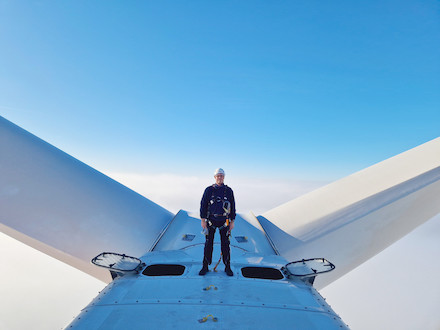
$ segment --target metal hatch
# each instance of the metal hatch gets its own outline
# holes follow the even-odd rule
[[[289,275],[304,278],[315,276],[324,273],[329,272],[335,269],[335,266],[330,262],[323,258],[314,258],[312,259],[304,259],[286,264],[285,269]]]
[[[143,265],[140,259],[122,254],[107,252],[103,252],[91,260],[92,263],[97,266],[106,268],[112,271],[121,272],[127,272],[136,271]]]

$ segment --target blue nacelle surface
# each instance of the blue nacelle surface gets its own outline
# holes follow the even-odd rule
[[[151,252],[140,258],[146,264],[145,269],[138,273],[128,273],[118,277],[103,290],[66,329],[161,329],[212,328],[222,329],[243,328],[263,329],[287,327],[297,329],[339,329],[347,327],[320,295],[310,284],[297,278],[288,278],[280,271],[289,262],[275,253],[262,232],[243,217],[239,217],[231,237],[231,266],[235,276],[230,277],[225,274],[223,264],[214,269],[220,254],[220,246],[217,235],[214,247],[213,262],[208,273],[204,276],[197,275],[201,267],[204,238],[200,231],[200,220],[181,210],[164,232]],[[253,278],[244,277],[241,270],[245,267],[253,267],[271,269],[280,275],[281,279],[258,278],[258,271]],[[162,275],[160,266],[151,275],[146,275],[148,267],[156,265],[173,265],[184,266],[184,271],[175,276]],[[170,270],[170,266],[162,269],[165,273]],[[186,239],[190,235],[194,236],[192,240]],[[235,236],[247,238],[237,240]]]

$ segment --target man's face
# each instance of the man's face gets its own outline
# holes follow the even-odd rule
[[[214,176],[215,180],[216,180],[216,184],[220,185],[224,183],[224,175],[222,174],[218,174]]]

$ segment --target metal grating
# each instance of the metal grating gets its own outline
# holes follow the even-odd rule
[[[264,267],[243,267],[241,270],[243,276],[247,278],[255,278],[262,279],[279,280],[284,278],[284,277],[280,271],[280,270],[274,268]]]
[[[142,273],[143,275],[152,276],[179,276],[183,274],[185,270],[185,266],[181,265],[171,264],[154,264],[156,265],[151,265],[146,268]]]

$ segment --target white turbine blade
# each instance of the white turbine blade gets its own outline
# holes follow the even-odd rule
[[[335,264],[336,268],[333,272],[318,277],[315,284],[319,289],[340,277],[375,255],[414,229],[440,212],[440,137],[429,142],[370,167],[282,205],[267,212],[258,218],[266,232],[280,254],[289,260],[322,257]]]
[[[142,256],[150,249],[161,232],[173,217],[172,213],[38,138],[1,117],[0,118],[0,230],[5,233],[49,255],[104,281],[110,281],[109,271],[91,265],[90,260],[100,253],[106,251],[123,253],[134,256]]]

